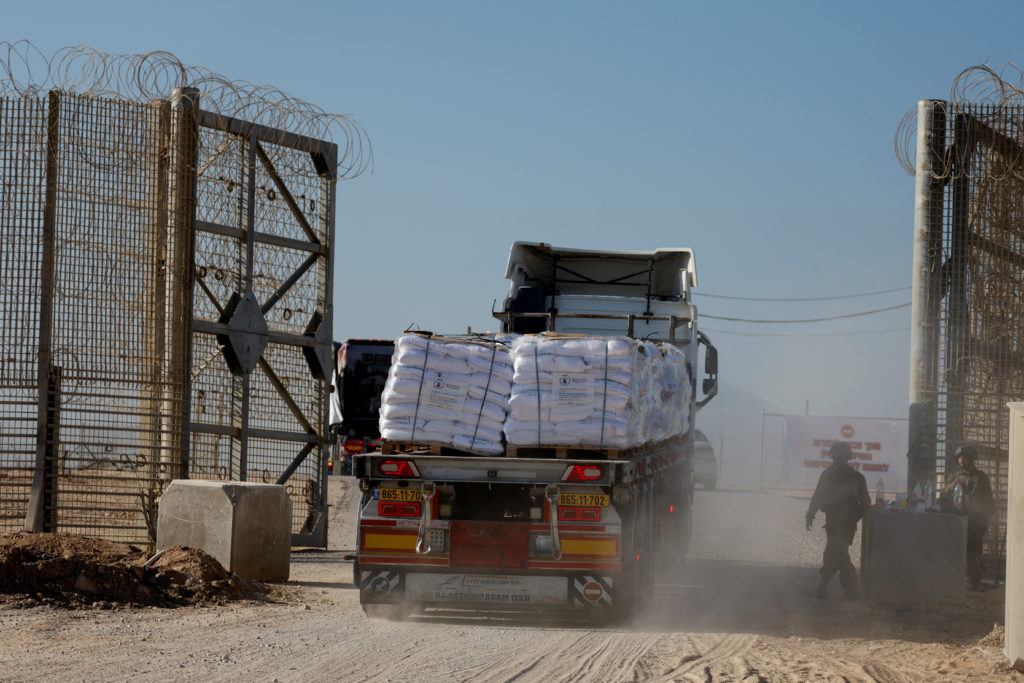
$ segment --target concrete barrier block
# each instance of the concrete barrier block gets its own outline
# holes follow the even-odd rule
[[[870,600],[881,603],[910,603],[933,600],[964,592],[966,567],[966,516],[933,512],[918,513],[880,509],[871,510],[870,527],[867,543],[867,592]]]
[[[161,497],[158,510],[157,547],[161,549],[182,545],[200,548],[216,559],[231,572],[250,579],[272,581],[288,580],[290,565],[291,535],[291,503],[284,486],[260,483],[174,480]]]

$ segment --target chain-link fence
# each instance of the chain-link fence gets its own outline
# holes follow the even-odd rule
[[[7,47],[0,94],[0,533],[24,528],[75,533],[146,544],[153,542],[159,497],[170,481],[181,477],[278,483],[287,486],[293,502],[293,541],[317,546],[326,540],[325,396],[331,352],[331,299],[336,179],[359,174],[368,161],[362,129],[343,117],[329,115],[271,89],[235,84],[205,70],[185,66],[168,54],[115,56],[75,47],[44,61],[27,42]],[[347,141],[341,157],[329,134],[340,127]]]
[[[0,176],[4,190],[0,219],[0,354],[4,362],[0,416],[0,522],[4,529],[21,528],[29,517],[48,530],[99,535],[120,540],[138,540],[150,537],[162,463],[180,463],[183,444],[180,419],[175,433],[166,432],[172,414],[181,412],[186,377],[168,371],[167,352],[157,328],[162,324],[159,303],[168,288],[163,253],[166,228],[158,219],[162,211],[152,187],[159,181],[162,107],[51,91],[42,97],[0,99]],[[186,352],[180,343],[174,351],[182,357]]]

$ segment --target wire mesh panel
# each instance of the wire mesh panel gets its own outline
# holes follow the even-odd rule
[[[932,331],[911,386],[918,402],[911,410],[930,413],[925,417],[917,416],[917,425],[923,425],[917,448],[929,478],[942,488],[956,464],[953,457],[958,447],[967,443],[977,447],[979,467],[990,477],[997,503],[997,515],[991,520],[983,552],[990,575],[1002,579],[1005,563],[1009,419],[1007,403],[1024,399],[1024,184],[1024,108],[1018,104],[961,101],[922,103],[918,155],[919,230],[923,230],[929,247],[916,261],[921,274],[915,296],[923,329]]]
[[[0,532],[23,528],[36,458],[36,430],[39,405],[37,351],[39,340],[40,273],[42,261],[43,212],[45,201],[47,106],[45,98],[0,98]]]
[[[316,361],[320,345],[330,354],[330,248],[332,236],[334,182],[323,155],[333,153],[333,145],[204,113],[200,117],[197,186],[194,311],[196,334],[193,343],[192,401],[192,439],[190,477],[217,478],[226,471],[232,479],[285,484],[292,501],[292,529],[297,541],[318,545],[326,541],[325,374]]]
[[[4,478],[16,477],[20,489],[4,493],[4,528],[21,528],[35,511],[44,530],[78,533],[134,542],[149,542],[153,535],[162,464],[181,461],[181,434],[167,434],[170,416],[181,411],[184,376],[167,374],[160,305],[166,295],[166,273],[162,259],[166,231],[157,188],[166,181],[162,174],[165,113],[162,107],[53,92],[45,100],[4,100],[4,110],[19,108],[20,130],[37,132],[31,143],[2,128],[5,183],[23,192],[12,203],[4,202],[3,355],[11,367],[2,374],[4,405]],[[37,500],[29,501],[24,486],[28,470],[37,476]],[[13,172],[17,164],[29,164],[33,184]],[[19,151],[27,147],[28,161]]]

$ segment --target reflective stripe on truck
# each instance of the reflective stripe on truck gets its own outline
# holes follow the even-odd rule
[[[363,570],[360,582],[361,601],[365,603],[392,603],[404,601],[413,603],[523,607],[528,606],[561,606],[611,608],[614,602],[614,578],[606,575],[583,573],[559,576],[426,572],[407,572],[392,570]]]

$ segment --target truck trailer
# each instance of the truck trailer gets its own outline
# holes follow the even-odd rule
[[[694,417],[717,393],[717,350],[699,328],[691,293],[697,282],[693,252],[684,248],[620,252],[556,248],[541,242],[513,244],[506,274],[510,288],[500,309],[492,312],[502,325],[498,334],[456,337],[406,336],[399,340],[381,414],[382,449],[353,457],[360,495],[354,581],[368,616],[393,619],[440,610],[546,610],[601,621],[626,619],[642,611],[652,595],[656,558],[670,567],[684,558],[692,530]],[[489,372],[482,398],[482,382],[453,375],[462,357]],[[513,377],[510,391],[494,402],[490,394],[502,385],[499,366]],[[493,422],[504,414],[500,442],[493,443]],[[452,421],[439,419],[453,406],[464,411]],[[627,358],[633,370],[621,370],[614,358]],[[569,355],[543,355],[552,349]],[[503,399],[505,413],[494,411]]]

